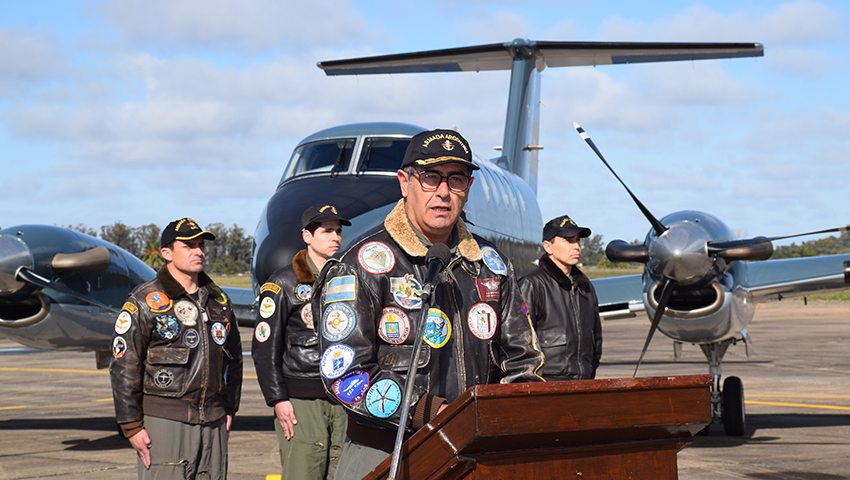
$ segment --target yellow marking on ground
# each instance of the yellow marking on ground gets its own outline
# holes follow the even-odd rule
[[[822,409],[845,410],[850,411],[850,407],[844,406],[822,405],[803,404],[795,403],[772,402],[754,401],[748,400],[744,402],[745,404],[766,405],[775,406],[794,407],[809,408]]]
[[[271,475],[266,475],[265,480],[281,480],[281,475],[279,474],[269,474]]]
[[[105,399],[97,399],[93,401],[95,402],[112,402],[113,400],[113,398],[107,398]]]
[[[799,394],[746,394],[745,397],[782,397],[815,398],[833,398],[850,399],[850,395],[821,395]]]
[[[106,370],[90,370],[68,369],[61,369],[39,368],[8,368],[2,367],[0,371],[13,371],[36,372],[53,372],[76,373],[90,373],[107,374],[110,373]]]
[[[0,407],[0,410],[6,410],[19,409],[30,408],[27,406],[9,406],[7,407]]]

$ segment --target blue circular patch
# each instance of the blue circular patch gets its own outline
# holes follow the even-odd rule
[[[303,284],[303,283],[296,286],[295,293],[296,297],[299,301],[306,302],[310,301],[312,292],[312,286],[308,284]]]
[[[388,379],[382,379],[375,383],[368,391],[366,395],[366,405],[367,409],[373,416],[381,418],[387,418],[394,414],[399,408],[402,398],[400,387],[395,381]]]
[[[431,308],[428,313],[423,334],[424,341],[433,348],[441,348],[446,344],[451,336],[451,323],[447,315],[439,309]]]
[[[361,399],[367,390],[369,382],[369,376],[367,372],[360,370],[354,370],[336,381],[333,385],[334,392],[341,401],[347,404],[355,403]]]
[[[325,378],[334,379],[343,375],[353,362],[355,353],[353,349],[347,345],[343,344],[334,344],[329,347],[323,352],[320,364],[320,371]]]
[[[489,246],[485,246],[481,248],[481,250],[483,256],[483,260],[486,266],[494,273],[500,275],[507,275],[507,269],[506,265],[497,251]]]
[[[199,344],[200,340],[200,336],[197,330],[190,328],[185,331],[183,335],[183,343],[190,348],[195,348]]]
[[[179,332],[179,324],[175,318],[171,316],[162,316],[157,318],[155,328],[160,337],[169,340],[175,339]]]
[[[331,341],[339,341],[345,339],[354,329],[356,322],[356,316],[354,312],[348,305],[341,303],[334,303],[326,308],[322,317],[322,333],[325,338]]]

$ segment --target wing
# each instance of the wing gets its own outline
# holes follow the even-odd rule
[[[748,263],[735,262],[733,268],[736,283],[753,295],[753,300],[757,302],[766,300],[850,290],[850,254],[784,259]]]
[[[598,298],[601,317],[606,320],[633,317],[639,312],[643,312],[645,309],[642,298],[643,286],[641,274],[603,278],[591,280]]]
[[[529,41],[519,39],[512,42],[399,54],[320,62],[316,64],[328,75],[350,75],[503,70],[512,70],[514,49],[529,49],[549,67],[588,66],[669,61],[680,61],[763,56],[763,45],[759,43],[692,43],[670,42],[575,42]]]

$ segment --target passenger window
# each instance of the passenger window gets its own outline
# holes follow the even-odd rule
[[[358,172],[369,171],[383,171],[396,172],[401,165],[404,154],[410,142],[410,139],[378,138],[367,138],[364,143],[357,170]]]

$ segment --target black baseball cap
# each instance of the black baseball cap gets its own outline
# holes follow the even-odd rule
[[[550,242],[557,236],[568,238],[578,235],[582,238],[590,237],[591,231],[589,228],[577,226],[575,222],[568,216],[564,215],[551,220],[544,226],[543,233],[543,240]]]
[[[405,153],[401,167],[403,169],[408,166],[427,167],[448,163],[456,163],[465,165],[474,171],[480,168],[472,163],[472,153],[468,143],[459,133],[453,130],[438,129],[419,133],[412,138]]]
[[[303,213],[301,219],[301,228],[302,230],[307,227],[310,223],[321,223],[329,221],[339,220],[343,226],[351,226],[351,222],[339,215],[336,209],[331,205],[315,205],[307,208]]]
[[[213,240],[217,237],[211,232],[202,230],[195,221],[188,217],[173,221],[163,230],[161,237],[161,247],[166,247],[176,240],[190,240],[202,236],[202,238],[209,240]]]

